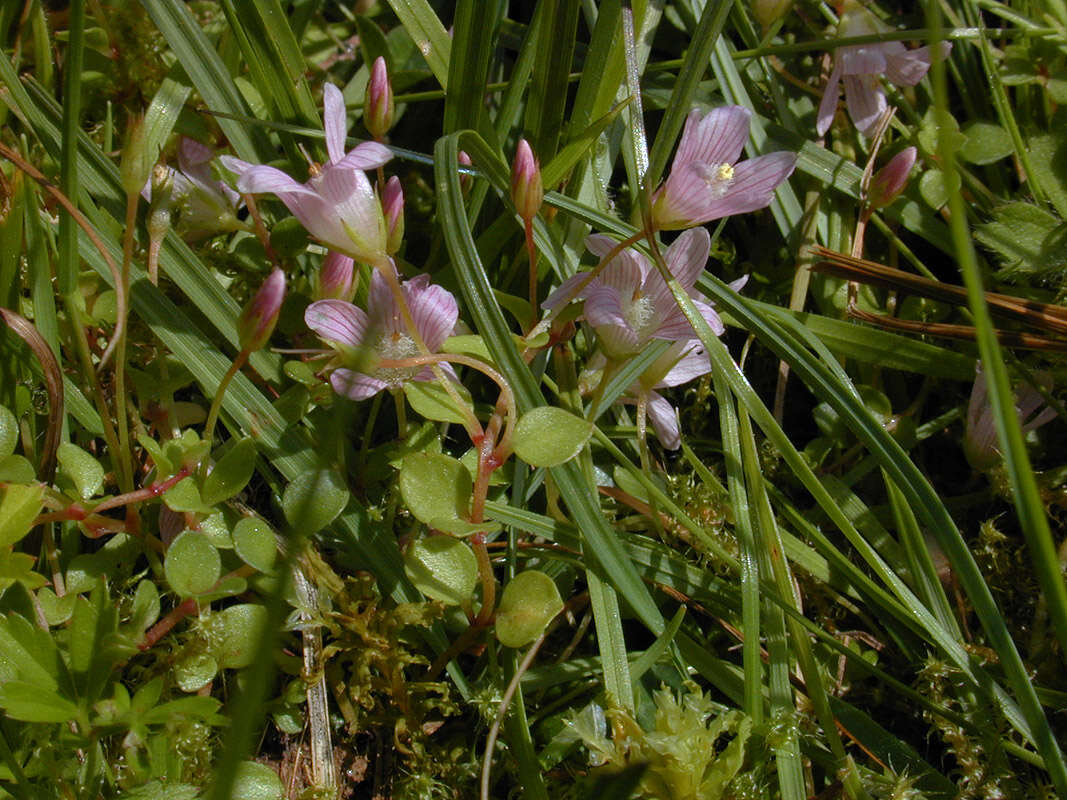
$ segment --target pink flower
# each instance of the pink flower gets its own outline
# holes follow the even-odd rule
[[[434,377],[430,366],[378,367],[380,360],[402,360],[422,354],[409,332],[386,279],[377,270],[372,273],[367,312],[342,300],[321,300],[311,304],[305,314],[305,321],[312,330],[337,350],[341,366],[334,370],[330,379],[335,391],[356,401],[366,399],[384,389],[397,390],[410,380],[428,381]],[[419,335],[430,352],[436,352],[452,333],[458,318],[458,307],[454,297],[445,289],[431,284],[429,275],[420,275],[402,284],[402,291]],[[454,373],[446,363],[440,369],[454,378]]]
[[[193,139],[182,137],[178,149],[178,169],[167,167],[162,169],[162,174],[152,176],[141,191],[142,196],[151,203],[153,198],[152,184],[165,185],[169,183],[171,198],[179,212],[178,231],[184,238],[195,239],[221,232],[244,228],[244,223],[237,219],[235,212],[240,207],[240,195],[223,182],[214,178],[210,164],[215,155],[211,148]]]
[[[882,75],[897,86],[914,86],[923,78],[929,69],[934,51],[929,46],[908,51],[902,42],[891,41],[838,48],[835,53],[834,65],[818,110],[816,130],[820,137],[829,129],[836,109],[840,82],[844,80],[846,104],[852,121],[863,134],[868,135],[887,105],[886,97],[880,81]],[[845,0],[838,28],[838,35],[843,38],[872,35],[891,30],[856,0]],[[939,42],[936,50],[942,60],[947,57],[951,49],[951,42]]]
[[[731,215],[750,212],[768,206],[776,189],[793,171],[796,160],[795,153],[777,152],[738,162],[748,135],[751,112],[741,106],[722,106],[704,115],[695,109],[689,114],[667,181],[652,195],[652,221],[657,231],[688,228]]]
[[[617,359],[626,358],[642,351],[653,338],[674,341],[692,339],[697,335],[677,305],[666,284],[647,258],[635,250],[627,249],[612,259],[603,269],[575,298],[585,300],[584,317],[595,329],[602,348],[609,357]],[[710,248],[710,236],[703,227],[684,231],[666,251],[665,260],[670,270],[690,296],[716,335],[721,335],[724,327],[716,312],[693,288],[707,261]],[[561,305],[589,276],[590,272],[581,272],[568,279],[544,301],[544,306],[551,309]],[[594,235],[587,238],[587,247],[598,256],[605,257],[616,243],[604,235]],[[746,278],[732,284],[740,289]]]
[[[310,180],[302,184],[280,170],[270,166],[250,164],[234,157],[222,156],[222,162],[226,168],[238,175],[237,188],[244,193],[273,193],[282,201],[312,235],[330,248],[372,265],[381,265],[387,261],[387,232],[381,204],[364,170],[380,167],[392,157],[387,147],[375,142],[364,142],[345,154],[344,150],[346,123],[344,103],[340,90],[328,83],[324,88],[324,128],[329,161],[320,168],[312,166]]]
[[[982,367],[979,361],[966,415],[964,442],[964,453],[971,466],[979,470],[986,470],[997,465],[1001,461],[992,406],[988,399],[987,384]],[[1020,384],[1015,391],[1015,408],[1023,433],[1028,433],[1057,417],[1055,409],[1049,407],[1041,408],[1045,398],[1030,384]],[[1046,375],[1041,375],[1047,389],[1051,382]]]
[[[367,89],[367,95],[364,113],[364,122],[368,130],[375,139],[381,140],[388,132],[392,126],[394,120],[395,108],[392,87],[389,79],[387,67],[384,57],[380,56],[373,63]]]
[[[543,187],[539,162],[535,157],[529,144],[524,138],[519,140],[512,166],[511,185],[511,196],[519,216],[524,220],[532,220],[537,214],[543,202]]]

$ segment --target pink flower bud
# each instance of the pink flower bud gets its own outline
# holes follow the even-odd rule
[[[461,172],[460,177],[460,183],[461,189],[465,194],[470,188],[473,181],[472,176],[466,172]],[[468,167],[472,166],[472,160],[468,153],[464,151],[459,151],[458,156],[458,161],[461,167]]]
[[[375,139],[381,140],[388,132],[393,125],[395,109],[392,88],[389,79],[385,59],[379,56],[373,64],[367,90],[367,98],[365,106],[364,121],[368,130]]]
[[[261,349],[269,339],[277,321],[285,294],[286,282],[285,275],[280,268],[275,268],[265,281],[261,287],[244,308],[237,322],[239,344],[242,350],[250,353]]]
[[[353,258],[338,252],[330,251],[324,260],[320,269],[317,290],[315,294],[315,300],[332,299],[338,299],[350,302],[355,294],[356,284]]]
[[[534,219],[541,206],[544,194],[539,164],[526,140],[522,138],[518,144],[512,170],[511,195],[514,204],[521,218],[527,221]]]
[[[899,152],[885,165],[875,173],[869,185],[867,198],[869,206],[875,210],[883,208],[891,204],[901,193],[905,188],[909,174],[915,162],[918,150],[912,145]]]
[[[385,215],[388,231],[387,245],[386,250],[391,255],[398,251],[402,242],[404,233],[404,197],[401,183],[397,177],[393,176],[387,181],[383,193],[383,210]]]

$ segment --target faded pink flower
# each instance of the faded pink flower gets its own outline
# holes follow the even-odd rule
[[[324,86],[324,128],[329,161],[320,168],[313,166],[309,180],[302,184],[280,170],[266,165],[253,165],[231,156],[223,156],[221,160],[226,168],[238,175],[237,188],[246,193],[273,193],[282,201],[312,235],[330,248],[372,265],[384,265],[387,260],[387,232],[381,204],[364,171],[381,166],[391,158],[390,150],[377,142],[364,142],[345,154],[346,117],[343,98],[339,89],[331,84]]]
[[[693,227],[720,218],[764,208],[770,203],[777,187],[789,177],[795,166],[795,153],[780,151],[738,162],[748,136],[751,112],[741,106],[723,106],[704,114],[695,109],[689,114],[667,181],[652,195],[652,223],[657,230],[672,230]]]
[[[306,324],[337,351],[339,365],[330,376],[331,384],[337,393],[358,401],[369,398],[383,389],[399,389],[409,380],[429,381],[435,377],[430,366],[381,367],[376,364],[383,359],[398,360],[420,355],[420,350],[404,324],[403,317],[386,279],[377,270],[372,273],[366,312],[354,305],[340,300],[320,300],[308,306],[305,316]],[[430,276],[423,274],[403,283],[401,287],[417,331],[430,352],[436,352],[452,333],[458,318],[458,308],[455,298],[446,290],[430,283]],[[440,368],[452,378],[455,374],[446,363]]]
[[[883,75],[891,82],[899,86],[914,86],[924,77],[929,69],[934,52],[928,45],[909,51],[901,41],[884,42],[842,47],[835,51],[834,65],[818,109],[816,130],[819,136],[824,135],[831,125],[837,104],[840,83],[844,81],[846,105],[851,119],[861,133],[868,135],[887,106],[886,94],[879,80]],[[856,0],[845,0],[839,22],[838,35],[843,38],[872,35],[892,30]],[[947,58],[951,48],[951,42],[939,42],[936,51],[942,59]]]
[[[971,466],[979,470],[986,470],[997,465],[1002,457],[998,449],[997,433],[992,406],[988,400],[987,383],[980,361],[976,369],[976,375],[967,410],[964,438],[964,453]],[[1028,384],[1021,384],[1015,388],[1015,408],[1023,433],[1028,433],[1057,417],[1056,410],[1050,407],[1041,408],[1045,401],[1040,392]],[[1047,388],[1051,383],[1047,375],[1041,375]]]
[[[153,199],[153,184],[169,187],[171,202],[179,213],[177,231],[185,238],[193,240],[218,233],[241,229],[246,226],[235,216],[240,204],[240,195],[227,185],[213,176],[210,164],[216,154],[211,148],[193,139],[182,137],[178,149],[178,168],[166,167],[158,168],[141,191],[142,197],[151,203]]]

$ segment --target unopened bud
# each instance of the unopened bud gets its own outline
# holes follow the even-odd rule
[[[883,208],[891,204],[901,193],[905,188],[909,174],[916,160],[917,149],[913,145],[899,152],[890,161],[874,174],[869,186],[867,200],[870,207],[875,210]]]
[[[528,221],[535,217],[543,202],[543,187],[539,164],[526,140],[522,138],[518,144],[512,170],[511,195],[516,209],[523,220]]]
[[[149,154],[146,139],[143,116],[139,114],[131,117],[127,127],[120,165],[120,175],[123,189],[129,195],[136,195],[140,193],[151,175],[155,160],[156,154]]]
[[[279,315],[285,295],[286,281],[284,272],[279,268],[275,268],[242,311],[237,323],[239,342],[242,351],[250,353],[260,350],[268,341],[273,331]]]
[[[461,170],[459,179],[462,192],[466,193],[470,190],[473,180],[472,176],[470,172]],[[464,151],[459,151],[458,156],[458,161],[461,167],[472,167],[472,160],[469,154]]]
[[[373,64],[367,90],[367,97],[365,106],[364,117],[365,126],[374,138],[380,140],[386,135],[393,125],[395,109],[392,89],[384,57],[379,56]]]
[[[391,255],[395,254],[399,249],[403,239],[404,231],[404,197],[401,183],[397,177],[393,176],[387,182],[384,189],[382,199],[388,234],[386,250]]]
[[[775,22],[786,14],[789,8],[792,4],[792,0],[751,0],[751,8],[753,15],[765,31]]]
[[[354,296],[356,287],[354,265],[353,259],[343,254],[331,250],[324,260],[319,272],[318,286],[315,295],[315,300],[336,299],[350,302]]]

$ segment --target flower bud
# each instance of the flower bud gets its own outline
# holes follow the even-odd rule
[[[391,255],[395,254],[399,249],[403,239],[404,231],[404,197],[401,183],[397,177],[393,176],[387,181],[383,193],[383,209],[388,230],[388,236],[386,250]]]
[[[461,171],[460,176],[460,184],[462,192],[465,193],[469,191],[473,182],[471,174],[465,171]],[[459,151],[458,156],[458,161],[461,167],[471,167],[473,162],[469,154],[464,151]]]
[[[544,194],[539,164],[526,140],[522,138],[518,144],[512,170],[511,195],[516,209],[523,220],[528,221],[534,218],[541,207]]]
[[[353,259],[341,253],[330,251],[324,260],[320,269],[317,290],[315,294],[315,300],[336,299],[350,302],[355,294],[356,285]]]
[[[270,338],[278,318],[285,295],[286,281],[284,272],[276,267],[265,281],[261,287],[244,308],[237,322],[239,344],[242,351],[250,353],[261,349]]]
[[[899,152],[885,165],[875,173],[868,188],[867,199],[870,208],[875,210],[883,208],[891,204],[901,193],[905,188],[909,174],[915,162],[918,150],[912,145]]]
[[[367,97],[365,106],[364,117],[365,126],[374,138],[380,140],[386,135],[393,125],[395,109],[392,88],[389,79],[385,59],[379,56],[373,64],[367,90]]]
[[[136,195],[140,193],[151,175],[157,154],[149,154],[145,132],[143,116],[139,114],[130,119],[126,132],[120,165],[120,176],[123,189],[129,195]]]

